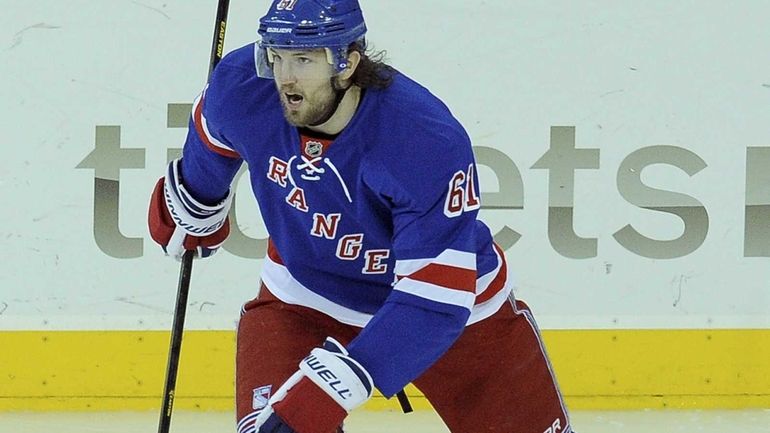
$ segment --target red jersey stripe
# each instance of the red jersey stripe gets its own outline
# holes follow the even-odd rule
[[[197,133],[199,137],[210,150],[222,156],[233,158],[240,158],[239,154],[231,150],[225,149],[213,143],[206,132],[203,127],[203,121],[202,110],[205,94],[201,96],[193,114],[193,122]]]
[[[407,276],[409,279],[461,291],[475,292],[476,278],[476,271],[472,269],[468,269],[439,264],[430,264]]]

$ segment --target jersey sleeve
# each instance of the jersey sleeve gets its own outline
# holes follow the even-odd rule
[[[216,202],[226,196],[235,175],[243,162],[235,144],[228,141],[228,129],[232,127],[229,119],[238,116],[233,112],[238,106],[229,102],[229,95],[237,85],[240,70],[232,70],[227,64],[226,57],[215,70],[209,82],[201,93],[194,101],[188,127],[188,132],[183,149],[182,168],[183,182],[192,195],[202,202]]]
[[[396,259],[396,280],[392,292],[382,307],[349,347],[350,353],[369,370],[378,388],[387,396],[393,395],[421,374],[443,354],[462,333],[475,302],[476,280],[476,221],[479,205],[475,164],[469,140],[464,132],[445,139],[453,142],[432,146],[420,142],[419,151],[408,150],[399,153],[398,169],[394,172],[380,173],[372,183],[392,203],[393,223],[393,252]]]

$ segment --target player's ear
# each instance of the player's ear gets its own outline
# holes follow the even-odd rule
[[[343,80],[347,80],[351,78],[355,72],[357,68],[360,63],[362,57],[360,52],[356,50],[351,50],[348,54],[348,67],[338,75]]]

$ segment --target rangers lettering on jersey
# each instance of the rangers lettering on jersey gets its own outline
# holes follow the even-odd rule
[[[293,207],[303,212],[308,212],[309,208],[307,202],[304,191],[303,189],[295,186],[286,198],[286,202]]]
[[[267,174],[267,178],[283,187],[287,187],[288,167],[288,163],[277,158],[273,156],[269,161],[269,168]]]
[[[387,264],[382,262],[390,256],[390,250],[384,250],[367,250],[365,253],[365,265],[362,271],[365,274],[383,274],[387,272]]]
[[[327,215],[316,213],[313,216],[313,227],[310,233],[314,236],[319,237],[323,237],[327,239],[335,239],[336,237],[338,225],[341,217],[341,213],[336,213]]]
[[[362,246],[364,235],[360,233],[358,234],[352,234],[341,237],[338,243],[338,247],[336,255],[340,260],[356,260],[359,256]]]

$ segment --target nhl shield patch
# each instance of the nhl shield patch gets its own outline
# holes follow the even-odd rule
[[[305,152],[308,156],[312,157],[316,157],[320,156],[323,152],[323,144],[318,141],[309,140],[305,144]]]
[[[253,400],[252,405],[254,410],[258,410],[262,409],[267,406],[269,399],[271,395],[272,385],[267,385],[254,389],[253,394]]]

